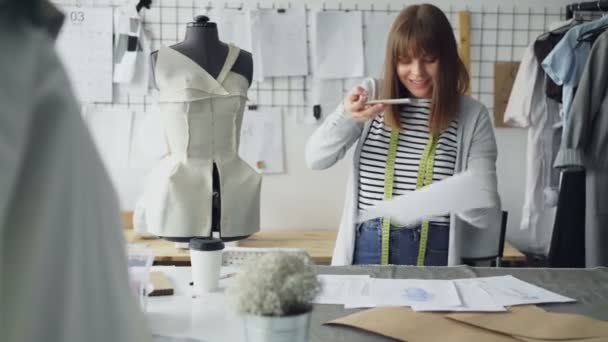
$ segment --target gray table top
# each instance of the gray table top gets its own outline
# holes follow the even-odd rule
[[[608,320],[608,268],[578,269],[520,268],[475,268],[466,266],[448,267],[377,266],[347,266],[339,267],[317,266],[320,274],[368,274],[373,277],[403,279],[413,278],[420,279],[452,279],[508,275],[512,275],[522,280],[569,297],[577,299],[576,303],[555,304],[539,305],[545,310],[555,312],[576,313],[603,320]],[[386,341],[390,339],[362,331],[340,326],[324,326],[322,323],[360,311],[362,309],[344,309],[342,305],[329,305],[317,304],[314,308],[311,319],[310,341]]]

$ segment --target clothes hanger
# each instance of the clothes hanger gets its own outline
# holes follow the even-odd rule
[[[138,13],[140,12],[142,8],[150,9],[150,8],[152,1],[153,0],[140,0],[136,6],[136,10]]]
[[[580,42],[594,42],[597,37],[601,34],[608,29],[608,23],[605,24],[600,26],[596,28],[586,32],[578,37],[577,41]],[[598,10],[604,14],[605,16],[605,11],[601,8],[600,1],[601,0],[598,0],[597,5]]]

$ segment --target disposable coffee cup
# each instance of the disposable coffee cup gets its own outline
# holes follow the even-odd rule
[[[202,294],[216,290],[219,285],[219,280],[222,257],[222,252],[224,248],[224,243],[218,239],[213,239],[193,238],[189,243],[192,271],[192,277],[194,289],[197,294]]]

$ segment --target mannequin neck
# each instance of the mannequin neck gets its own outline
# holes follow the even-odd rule
[[[184,42],[188,44],[192,44],[201,45],[209,47],[224,45],[219,39],[218,31],[216,27],[187,27]]]

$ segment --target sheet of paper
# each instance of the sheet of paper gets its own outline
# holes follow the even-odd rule
[[[363,290],[363,295],[349,298],[345,304],[345,308],[364,308],[369,307],[392,306],[432,305],[445,307],[448,306],[459,306],[463,304],[452,280],[442,280],[402,279],[371,279]]]
[[[165,155],[169,152],[163,129],[159,111],[154,109],[148,109],[148,112],[138,111],[134,111],[133,128],[133,132],[131,141],[129,165],[129,168],[149,170]]]
[[[284,172],[284,156],[283,125],[282,112],[280,108],[264,108],[257,110],[249,110],[245,111],[242,123],[239,148],[239,156],[251,166],[255,170],[259,173],[279,173]]]
[[[82,103],[101,102],[112,102],[113,49],[112,42],[113,21],[112,8],[108,7],[77,7],[67,6],[61,8],[66,16],[64,23],[56,42],[56,49],[66,69],[73,88],[77,97]]]
[[[441,306],[429,304],[417,304],[411,306],[414,311],[448,311],[471,312],[497,312],[506,311],[506,308],[495,301],[489,293],[482,288],[476,283],[476,279],[458,279],[460,280],[453,280],[456,287],[462,304],[458,306]]]
[[[243,10],[223,8],[215,8],[210,15],[212,21],[217,22],[219,38],[224,42],[233,44],[244,50],[252,52],[250,22],[249,10]]]
[[[468,170],[420,189],[401,196],[397,196],[390,200],[382,201],[362,213],[359,218],[359,223],[378,217],[390,217],[392,221],[399,225],[406,225],[416,223],[430,217],[454,213],[459,213],[473,209],[497,207],[499,203],[498,195],[492,191],[491,184],[496,175],[491,173],[480,173],[473,170]],[[463,197],[459,194],[468,194]],[[455,194],[450,196],[446,194]]]
[[[312,89],[310,109],[310,114],[312,115],[313,106],[320,105],[321,109],[321,114],[319,118],[315,119],[313,123],[321,123],[323,119],[333,112],[341,101],[343,101],[344,95],[343,87],[344,85],[344,81],[340,79],[313,79],[312,84]]]
[[[362,18],[361,12],[357,11],[346,12],[332,11],[315,12],[314,23],[314,34],[313,55],[315,62],[314,73],[316,77],[325,79],[330,78],[339,78],[362,77],[364,73]]]
[[[497,303],[506,306],[529,304],[574,302],[576,300],[544,289],[535,285],[523,281],[510,275],[505,276],[480,278],[475,279],[476,283],[482,288],[488,292]]]
[[[249,11],[249,28],[251,39],[251,50],[253,58],[254,69],[253,74],[253,80],[260,82],[264,82],[264,66],[262,60],[262,49],[263,41],[268,37],[264,37],[259,30],[254,29],[262,24],[262,18],[259,11]]]
[[[381,78],[383,77],[383,69],[386,50],[387,37],[391,26],[398,14],[394,12],[365,12],[364,14],[364,20],[365,28],[364,33],[365,45],[364,49],[365,63],[365,73],[368,77]]]
[[[343,304],[350,298],[362,295],[362,292],[367,283],[370,278],[369,275],[329,275],[323,274],[317,276],[322,284],[322,290],[321,292],[314,301],[314,303],[321,304]]]
[[[132,130],[133,112],[125,108],[100,105],[92,105],[85,107],[85,118],[86,122],[95,144],[103,162],[107,169],[117,169],[126,168],[128,164]]]
[[[253,56],[260,57],[262,66],[262,78],[271,77],[296,76],[304,76],[308,74],[307,40],[306,27],[306,13],[303,7],[290,8],[282,9],[280,13],[277,9],[266,9],[254,11],[259,20],[252,24],[252,30],[260,37],[265,37],[259,41],[259,52],[254,45]]]

